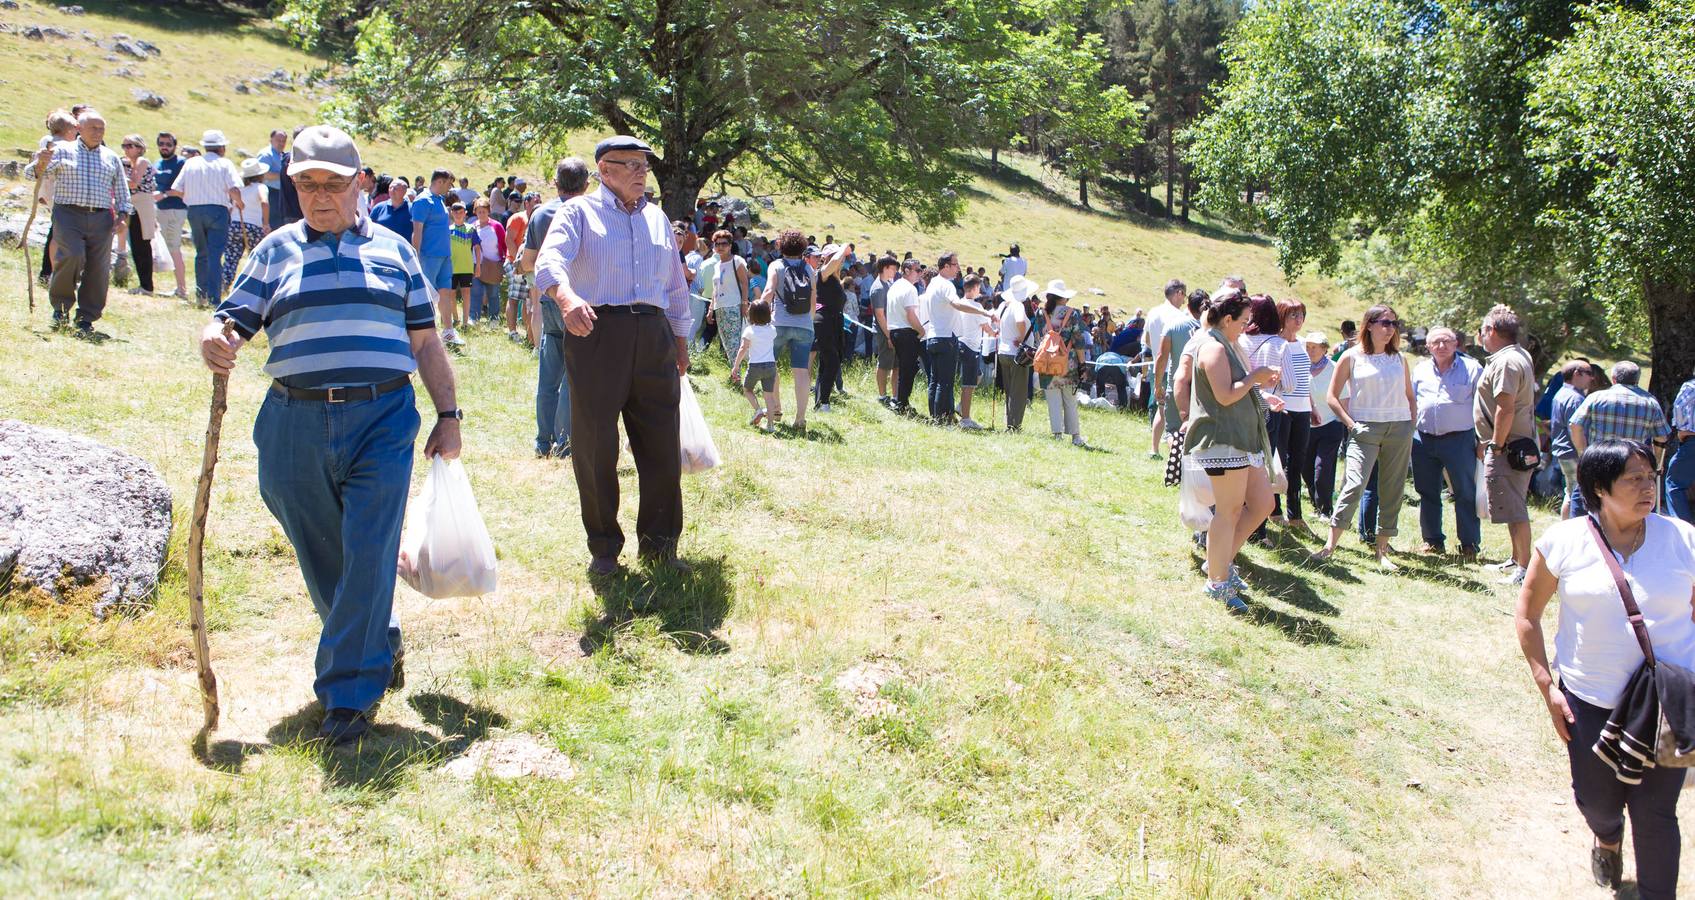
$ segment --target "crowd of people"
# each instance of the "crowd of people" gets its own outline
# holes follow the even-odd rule
[[[39,180],[52,225],[44,266],[55,322],[88,336],[104,310],[114,247],[132,254],[140,293],[155,292],[154,261],[173,266],[176,298],[188,299],[182,244],[186,228],[195,250],[195,300],[217,309],[200,342],[208,366],[227,373],[245,340],[267,331],[273,384],[256,426],[262,496],[289,536],[326,629],[316,688],[327,712],[322,735],[339,743],[365,733],[376,699],[403,677],[400,632],[391,619],[394,556],[418,424],[410,380],[419,373],[439,412],[425,452],[457,456],[460,419],[448,349],[483,322],[536,354],[536,455],[572,459],[594,577],[618,571],[618,423],[628,431],[641,485],[637,535],[643,559],[687,572],[676,550],[682,527],[677,404],[690,355],[720,348],[759,428],[784,423],[783,371],[789,372],[794,430],[841,399],[846,363],[874,366],[878,401],[895,413],[972,431],[975,392],[994,384],[1008,431],[1019,432],[1035,390],[1045,397],[1050,435],[1085,448],[1078,411],[1082,401],[1150,412],[1150,457],[1166,459],[1167,481],[1204,506],[1202,594],[1236,613],[1250,610],[1238,553],[1276,528],[1296,539],[1325,539],[1310,560],[1332,566],[1342,535],[1356,526],[1382,570],[1396,572],[1398,525],[1409,479],[1418,499],[1421,554],[1446,556],[1450,504],[1459,564],[1479,564],[1483,521],[1505,527],[1510,548],[1500,579],[1519,588],[1519,640],[1559,735],[1571,749],[1574,792],[1596,839],[1591,862],[1598,882],[1617,884],[1625,809],[1633,822],[1642,896],[1672,896],[1677,879],[1679,770],[1652,765],[1656,726],[1695,753],[1695,727],[1679,698],[1695,658],[1695,377],[1683,385],[1669,411],[1639,385],[1639,366],[1570,360],[1542,387],[1514,310],[1497,305],[1463,335],[1448,324],[1414,329],[1390,306],[1372,306],[1332,344],[1297,299],[1252,292],[1234,275],[1209,294],[1173,278],[1151,310],[1117,318],[1109,307],[1072,306],[1079,294],[1058,277],[1040,285],[1016,244],[992,273],[947,251],[932,261],[785,230],[770,239],[715,201],[702,201],[691,218],[668,221],[645,186],[653,151],[634,137],[603,140],[591,164],[572,156],[555,165],[548,201],[522,177],[497,178],[480,192],[445,169],[415,178],[373,172],[346,135],[325,126],[272,133],[269,150],[237,166],[216,129],[188,148],[166,131],[155,135],[156,161],[138,134],[110,150],[97,110],[55,111],[28,177]],[[1561,521],[1532,543],[1532,480],[1557,484]],[[352,443],[302,455],[298,443],[334,416]],[[1554,660],[1549,662],[1539,621],[1554,594],[1561,599]],[[372,462],[356,476],[325,466],[342,451]],[[331,267],[362,279],[308,277]],[[922,371],[926,387],[922,408],[912,398]]]

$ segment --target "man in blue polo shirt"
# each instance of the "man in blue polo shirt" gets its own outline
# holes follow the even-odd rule
[[[174,267],[176,290],[174,296],[178,299],[186,299],[186,276],[182,245],[183,232],[187,222],[187,207],[183,199],[169,194],[186,160],[178,154],[178,140],[171,132],[160,132],[155,139],[160,158],[155,166],[155,201],[158,232],[164,243]]]
[[[201,336],[201,356],[215,373],[229,373],[239,348],[263,328],[271,350],[264,370],[273,380],[254,425],[260,494],[294,547],[307,588],[324,626],[316,655],[315,693],[326,713],[318,736],[336,744],[354,740],[369,729],[371,712],[387,688],[404,686],[400,632],[392,613],[399,542],[419,421],[409,375],[417,370],[439,413],[423,452],[451,459],[459,455],[460,435],[453,374],[434,326],[433,295],[409,243],[357,215],[359,155],[349,135],[328,126],[313,126],[297,136],[288,170],[303,201],[304,220],[275,231],[260,242]],[[226,321],[234,326],[235,336],[224,336]]]
[[[256,158],[266,166],[266,172],[262,179],[267,195],[267,207],[269,215],[268,225],[273,231],[285,224],[283,204],[281,194],[283,173],[287,156],[285,149],[289,135],[285,130],[274,129],[269,136],[270,146]]]
[[[426,283],[430,284],[438,293],[451,291],[453,271],[449,233],[451,220],[444,197],[452,187],[452,174],[444,170],[437,170],[432,173],[428,189],[411,203],[412,233],[411,244],[418,257]],[[443,293],[439,303],[442,328],[451,330],[453,326],[453,305],[451,293]]]

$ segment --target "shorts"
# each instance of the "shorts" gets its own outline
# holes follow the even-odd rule
[[[777,360],[782,360],[785,345],[788,349],[789,361],[792,369],[807,370],[810,364],[809,358],[814,339],[814,330],[792,326],[777,326],[773,350]]]
[[[159,235],[163,240],[168,250],[180,252],[182,247],[183,235],[187,220],[187,208],[170,209],[160,208],[154,212]]]
[[[962,346],[958,361],[958,381],[961,388],[974,388],[980,382],[982,359],[975,351]]]
[[[1484,473],[1489,517],[1491,524],[1513,524],[1529,522],[1527,498],[1533,472],[1515,470],[1510,466],[1504,453],[1490,451],[1484,455]]]
[[[432,286],[438,291],[451,289],[454,285],[454,276],[450,256],[419,256],[419,264],[424,281]]]
[[[898,358],[894,348],[888,338],[879,330],[875,335],[875,347],[877,359],[877,368],[883,370],[895,370],[898,366]]]
[[[513,272],[510,276],[508,295],[508,300],[527,301],[530,295],[530,289],[533,276],[529,274],[520,274]]]
[[[451,277],[451,289],[457,290],[471,288],[475,279],[473,274],[469,273],[453,273]]]
[[[775,390],[777,374],[775,361],[765,363],[752,363],[748,364],[743,383],[744,390],[754,391],[756,387],[763,392],[771,392]]]

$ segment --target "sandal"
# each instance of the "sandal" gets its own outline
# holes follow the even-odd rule
[[[1598,886],[1615,890],[1619,888],[1622,876],[1622,846],[1618,849],[1608,849],[1601,846],[1596,838],[1596,844],[1591,851],[1591,866],[1592,874]]]

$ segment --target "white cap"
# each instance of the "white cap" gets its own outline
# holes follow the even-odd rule
[[[203,147],[210,148],[216,147],[221,148],[227,147],[228,143],[224,135],[220,130],[212,129],[204,132],[201,143]]]
[[[1321,331],[1312,331],[1303,336],[1302,341],[1306,344],[1315,344],[1329,346],[1330,343],[1325,333]]]

